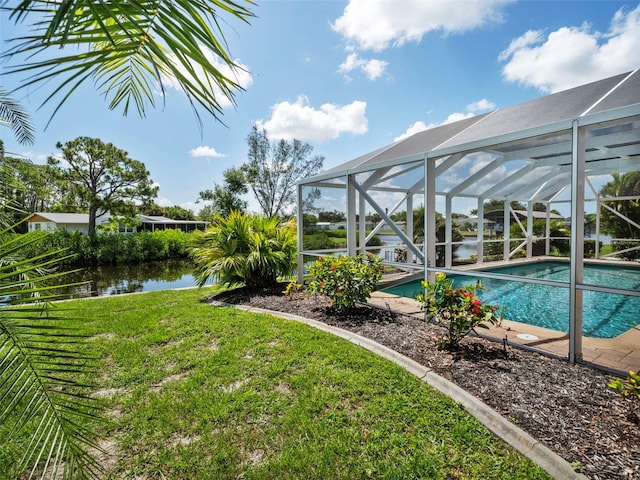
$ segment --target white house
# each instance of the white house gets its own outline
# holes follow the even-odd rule
[[[56,230],[77,231],[83,234],[88,234],[89,215],[81,213],[59,213],[37,212],[30,215],[26,220],[29,232],[40,230],[51,231]],[[121,226],[120,233],[134,233],[138,231],[152,231],[170,229],[176,229],[188,232],[197,229],[203,229],[207,227],[208,222],[200,221],[176,220],[160,216],[137,215],[137,219],[140,221],[140,225],[136,227],[129,227]],[[96,227],[109,222],[110,216],[108,213],[96,218]]]
[[[60,230],[73,231],[77,231],[83,234],[88,234],[89,215],[85,213],[60,213],[36,212],[29,216],[26,220],[29,232],[40,230],[49,231]],[[108,221],[110,215],[106,214],[96,219],[96,226],[100,225]]]

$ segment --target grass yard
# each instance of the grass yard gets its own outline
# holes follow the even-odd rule
[[[109,471],[105,478],[184,479],[339,479],[374,478],[407,479],[550,479],[544,471],[494,437],[459,406],[395,365],[353,344],[297,322],[205,304],[210,289],[160,292],[60,303],[75,310],[68,314],[85,319],[82,328],[92,336],[88,348],[102,359],[98,375],[91,379],[96,384],[93,393],[101,398],[108,423],[98,428],[104,437],[100,444],[111,453],[100,461]],[[20,448],[0,445],[0,472],[8,472]]]

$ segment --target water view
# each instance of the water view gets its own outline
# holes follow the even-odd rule
[[[74,298],[104,296],[140,292],[192,287],[196,285],[192,275],[193,266],[192,262],[181,260],[171,260],[136,264],[110,265],[86,268],[65,276],[65,283],[83,283],[79,285],[65,289],[65,293],[69,294]]]

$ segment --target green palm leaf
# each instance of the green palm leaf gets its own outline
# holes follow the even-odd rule
[[[33,144],[35,140],[34,130],[29,116],[23,108],[4,90],[0,88],[0,124],[11,128],[19,143],[24,144]]]
[[[201,234],[192,247],[191,255],[196,265],[194,277],[199,286],[203,286],[208,280],[213,279],[226,284],[243,283],[253,287],[262,287],[275,283],[279,277],[290,276],[295,270],[295,261],[297,250],[296,230],[294,224],[282,224],[279,219],[247,215],[233,211],[227,216],[217,216],[205,233]]]
[[[229,0],[132,0],[128,1],[64,0],[53,2],[42,0],[24,0],[14,7],[4,7],[10,11],[10,18],[17,23],[34,17],[33,34],[13,39],[14,45],[3,57],[29,56],[29,62],[8,69],[8,73],[28,73],[32,76],[19,88],[23,88],[55,78],[61,80],[42,104],[50,102],[54,97],[62,97],[54,109],[53,116],[74,90],[90,78],[108,101],[111,109],[122,107],[124,115],[133,104],[140,116],[145,117],[147,105],[155,106],[153,92],[158,84],[163,94],[168,82],[175,82],[186,94],[199,120],[199,107],[220,120],[223,97],[234,103],[234,92],[243,88],[216,66],[213,59],[217,59],[235,72],[239,67],[230,56],[224,34],[219,22],[221,12],[245,23],[254,15],[248,7],[254,4],[250,1],[236,2]],[[67,55],[45,56],[52,48],[74,47],[78,53]]]
[[[86,394],[88,387],[80,380],[93,370],[93,359],[82,350],[84,338],[55,314],[61,309],[45,301],[56,297],[55,291],[46,283],[65,274],[51,270],[65,253],[61,251],[49,252],[27,259],[19,257],[20,251],[35,240],[36,236],[30,234],[16,235],[6,229],[0,232],[0,442],[4,447],[16,445],[23,454],[8,475],[17,477],[30,468],[29,479],[37,475],[52,478],[84,478],[97,477],[102,468],[89,453],[92,449],[100,450],[90,427],[97,417],[97,402]]]

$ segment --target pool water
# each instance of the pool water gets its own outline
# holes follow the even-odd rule
[[[567,333],[569,329],[569,289],[535,284],[484,278],[482,282],[484,289],[477,294],[484,303],[498,305],[505,310],[502,316],[506,319],[547,328]],[[613,338],[635,327],[640,324],[640,297],[616,295],[590,291],[583,291],[583,336],[595,338]],[[640,269],[622,265],[584,264],[584,284],[623,288],[635,290],[640,289]],[[552,261],[532,263],[486,269],[489,272],[568,282],[570,273],[568,262]],[[384,292],[411,298],[422,290],[420,280],[388,288]],[[468,275],[451,275],[455,285],[475,284],[478,278]]]

